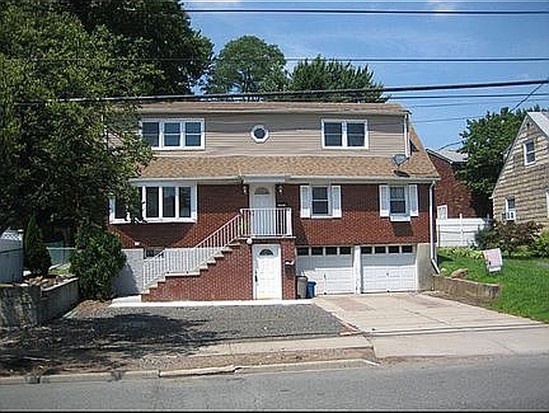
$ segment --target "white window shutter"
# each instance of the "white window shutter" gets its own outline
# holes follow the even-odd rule
[[[337,218],[341,218],[342,216],[341,199],[341,187],[338,185],[332,185],[331,188],[332,210],[332,217]]]
[[[409,210],[410,216],[416,217],[419,216],[418,201],[418,196],[417,185],[413,184],[415,185],[409,185]]]
[[[197,209],[197,186],[193,185],[190,190],[191,190],[191,218],[193,221],[197,221],[198,212]]]
[[[303,218],[309,218],[311,215],[311,193],[310,186],[306,185],[302,185],[301,187],[300,185],[300,199],[301,211],[300,216]]]
[[[390,198],[389,187],[386,185],[380,185],[379,188],[379,198],[380,216],[383,217],[389,217],[390,215],[390,201],[389,196]]]

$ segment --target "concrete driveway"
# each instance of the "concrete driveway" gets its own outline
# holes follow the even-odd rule
[[[314,304],[331,313],[341,320],[370,337],[377,357],[471,356],[523,354],[549,354],[549,325],[528,319],[500,313],[475,306],[418,293],[385,293],[379,294],[318,296],[312,299]]]

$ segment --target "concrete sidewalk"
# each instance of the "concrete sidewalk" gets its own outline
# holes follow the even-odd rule
[[[426,294],[404,293],[381,294],[346,296],[320,296],[313,299],[314,303],[357,329],[370,338],[376,358],[453,357],[549,354],[549,325],[528,319],[500,313],[476,306],[430,296]]]

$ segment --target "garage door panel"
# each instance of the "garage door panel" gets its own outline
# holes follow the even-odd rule
[[[316,294],[333,294],[354,292],[354,281],[351,255],[338,256],[336,255],[329,255],[325,256],[311,256],[297,257],[297,274],[307,276],[309,281],[313,281],[317,283],[315,287]]]
[[[362,270],[362,292],[383,292],[412,291],[416,290],[416,275],[415,254],[365,254],[361,256]]]

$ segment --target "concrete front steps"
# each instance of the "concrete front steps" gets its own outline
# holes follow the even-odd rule
[[[235,241],[215,255],[200,267],[197,271],[188,273],[168,273],[157,279],[155,283],[141,294],[141,300],[145,302],[166,301],[188,301],[237,300],[245,300],[252,299],[252,281],[250,276],[252,263],[250,247],[242,241]],[[240,286],[238,289],[227,287],[231,285]],[[244,293],[249,290],[249,294]]]

